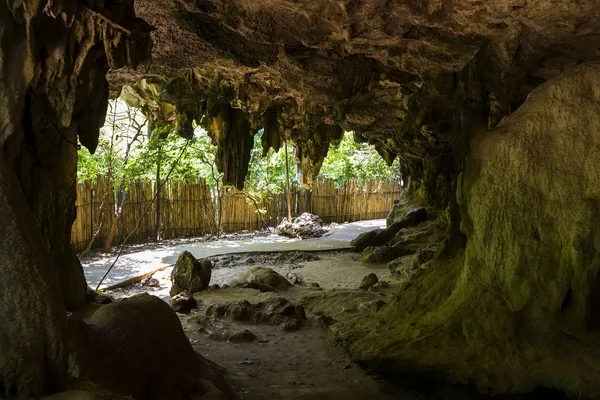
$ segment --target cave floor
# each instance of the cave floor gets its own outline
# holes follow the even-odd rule
[[[250,343],[215,342],[188,325],[187,333],[195,350],[227,369],[230,375],[232,385],[240,398],[260,400],[269,399],[398,399],[413,398],[408,396],[398,397],[386,392],[385,381],[372,376],[353,364],[331,333],[326,328],[312,327],[305,327],[296,332],[283,332],[280,327],[266,326],[247,326],[257,337],[257,341]]]
[[[223,238],[215,240],[208,240],[204,238],[170,240],[162,242],[128,246],[107,278],[102,287],[108,286],[176,262],[178,255],[187,250],[197,258],[202,258],[222,254],[227,254],[251,252],[330,250],[348,248],[350,242],[361,233],[380,228],[384,228],[386,224],[385,219],[378,219],[340,224],[332,224],[329,231],[322,238],[300,240],[283,237],[273,233],[259,232],[249,234],[227,235]],[[82,260],[86,280],[91,287],[95,287],[103,275],[113,262],[118,249],[114,249],[113,254],[105,255],[101,253],[92,254]]]
[[[231,385],[241,399],[374,399],[427,400],[458,399],[474,400],[493,398],[477,393],[476,389],[430,383],[430,388],[405,383],[393,382],[362,368],[353,362],[328,328],[329,323],[368,314],[373,314],[397,292],[401,281],[391,273],[385,264],[363,264],[358,261],[359,254],[348,250],[330,250],[324,251],[302,251],[296,250],[273,252],[235,253],[210,257],[213,264],[211,283],[222,286],[251,267],[256,266],[270,268],[296,283],[291,289],[274,292],[264,292],[248,288],[212,288],[194,295],[199,306],[189,314],[178,314],[185,332],[196,351],[225,368]],[[288,331],[280,324],[245,322],[229,318],[218,318],[206,324],[207,312],[211,306],[218,306],[246,301],[254,305],[282,298],[294,305],[302,305],[306,312],[306,319],[298,330]],[[170,286],[170,268],[153,275],[158,282],[158,288],[138,285],[109,292],[111,296],[122,298],[145,292],[156,295],[168,302]],[[368,292],[358,288],[363,278],[373,271],[381,281],[387,281],[389,285],[377,286]],[[232,334],[250,330],[255,337],[251,340],[240,342],[232,340]],[[500,396],[496,399],[550,399],[546,393],[541,396],[531,395]]]

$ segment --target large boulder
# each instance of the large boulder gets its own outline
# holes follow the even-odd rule
[[[371,264],[386,263],[397,258],[410,254],[410,250],[406,247],[404,243],[398,242],[393,245],[377,246],[371,246],[367,247],[359,257],[359,261],[362,263]]]
[[[251,285],[250,287],[254,286],[258,288],[262,286],[276,290],[285,290],[293,286],[288,280],[272,269],[263,267],[252,267],[242,274],[230,282],[230,286],[246,286]],[[264,292],[268,290],[260,290]]]
[[[183,331],[179,320],[174,311],[163,300],[143,293],[125,300],[100,307],[92,316],[84,320],[74,317],[69,319],[70,371],[74,378],[95,383],[119,395],[130,396],[135,399],[160,400],[164,399],[181,400],[209,394],[221,392],[222,398],[232,394],[223,377],[224,370],[195,352]]]
[[[319,237],[327,233],[323,226],[322,220],[316,215],[308,213],[304,213],[291,222],[284,218],[280,224],[276,228],[277,233],[290,237],[303,239]]]
[[[179,257],[171,275],[172,283],[172,287],[170,291],[170,296],[175,296],[183,292],[191,296],[195,293],[199,292],[208,288],[210,283],[212,266],[211,260],[203,259],[198,260],[189,252],[185,250]]]

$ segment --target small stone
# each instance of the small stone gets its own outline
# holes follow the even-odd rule
[[[160,287],[160,283],[158,279],[151,277],[153,276],[148,276],[139,283],[143,286],[150,287]]]
[[[365,277],[362,281],[359,288],[363,290],[368,290],[372,287],[377,283],[378,283],[378,279],[375,273],[371,273]]]
[[[210,289],[216,290],[220,289],[220,286],[218,284],[214,284],[210,286]]]
[[[170,304],[174,311],[185,314],[189,313],[193,309],[197,307],[197,301],[192,297],[186,297],[185,293],[181,293],[171,298]]]
[[[256,340],[256,335],[252,332],[248,330],[245,329],[237,332],[230,336],[228,340],[233,343],[247,343]]]
[[[291,322],[286,322],[281,325],[282,329],[287,332],[294,332],[300,329],[301,327],[301,325],[299,321],[289,321]]]
[[[255,264],[256,262],[256,260],[254,258],[250,257],[246,259],[245,263],[248,264]]]
[[[310,286],[314,288],[320,288],[320,285],[318,283],[314,282],[309,284],[311,285]]]

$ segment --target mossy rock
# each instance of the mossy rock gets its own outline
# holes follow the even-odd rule
[[[363,279],[361,283],[359,288],[363,290],[368,290],[373,287],[373,286],[379,282],[379,280],[376,274],[375,273],[371,273],[366,276]]]
[[[391,272],[405,279],[409,279],[421,270],[425,270],[425,265],[434,257],[435,253],[429,250],[421,250],[414,254],[398,258],[388,263],[388,266]]]
[[[181,293],[185,293],[190,296],[196,293],[204,290],[209,287],[211,276],[212,264],[210,260],[206,259],[197,260],[190,252],[186,251],[181,253],[171,274],[172,286],[170,293],[172,297]]]
[[[371,264],[379,264],[388,262],[402,256],[409,254],[410,252],[407,248],[404,243],[397,243],[390,246],[389,245],[378,247],[371,246],[365,249],[358,260],[362,263]]]
[[[427,211],[423,208],[415,208],[407,213],[402,219],[393,223],[388,227],[384,229],[378,229],[364,233],[352,240],[350,244],[355,247],[355,251],[360,252],[371,246],[381,246],[391,241],[400,230],[406,228],[418,225],[427,220]]]

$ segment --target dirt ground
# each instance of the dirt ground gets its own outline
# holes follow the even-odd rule
[[[251,267],[256,266],[271,268],[291,280],[295,279],[298,285],[285,293],[264,293],[251,289],[223,289],[206,291],[196,296],[200,307],[189,315],[179,314],[182,324],[193,346],[199,353],[223,366],[229,371],[232,383],[241,399],[271,399],[412,399],[407,395],[397,396],[383,380],[367,373],[352,362],[326,326],[319,326],[314,320],[314,315],[307,311],[307,321],[302,328],[294,332],[285,332],[280,326],[245,324],[227,321],[228,330],[236,331],[247,329],[256,335],[256,339],[248,343],[237,343],[211,339],[200,325],[194,322],[195,317],[202,315],[210,305],[245,300],[253,304],[282,295],[297,304],[301,299],[321,296],[332,291],[343,297],[357,290],[363,278],[371,272],[375,272],[381,280],[393,280],[386,265],[366,266],[357,262],[358,254],[346,251],[303,252],[293,251],[250,254],[235,254],[211,258],[214,265],[210,284],[224,285]],[[139,285],[107,294],[117,297],[127,297],[138,293],[147,292],[168,300],[170,269],[154,275],[160,283],[160,287],[154,288]],[[340,304],[340,312],[347,312],[346,307]],[[316,288],[311,285],[317,283],[321,288]],[[391,293],[391,288],[381,290]],[[387,294],[374,294],[383,297]]]
[[[196,351],[229,370],[230,383],[241,399],[256,400],[278,399],[411,400],[433,400],[456,399],[476,400],[493,398],[478,393],[474,388],[448,385],[414,386],[411,382],[393,383],[355,365],[327,327],[331,323],[363,313],[374,313],[389,300],[398,289],[399,282],[384,265],[365,265],[358,262],[358,254],[347,251],[323,251],[317,252],[290,251],[286,252],[248,253],[214,257],[211,284],[224,285],[251,267],[258,266],[271,268],[297,283],[290,289],[278,292],[266,292],[245,288],[211,289],[194,295],[199,307],[188,315],[178,314],[185,332]],[[282,324],[250,323],[221,319],[206,324],[206,315],[211,306],[248,301],[252,306],[282,298],[305,309],[306,317],[298,330],[286,331]],[[161,286],[154,288],[139,285],[108,294],[118,297],[126,297],[143,292],[154,294],[168,301],[170,269],[154,275]],[[367,291],[358,289],[363,277],[372,272],[390,284]],[[559,395],[545,392],[540,394],[501,396],[497,400],[564,399]],[[246,342],[233,342],[232,334],[249,330],[255,338]]]

